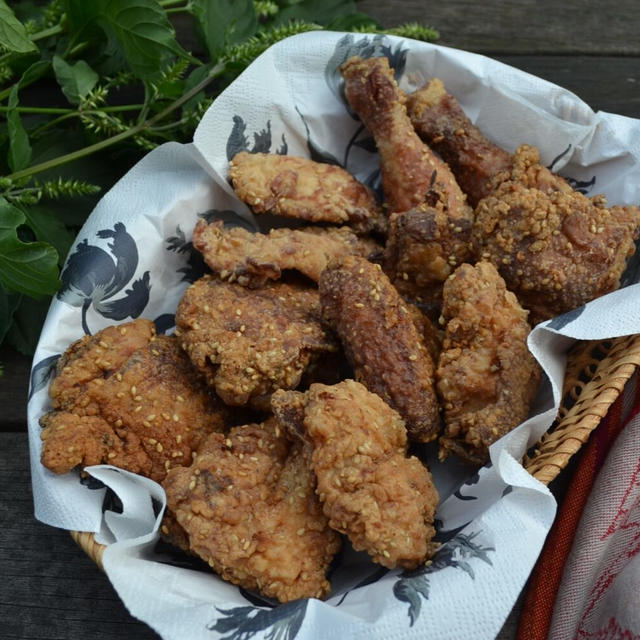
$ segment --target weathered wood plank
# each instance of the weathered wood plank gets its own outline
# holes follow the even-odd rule
[[[433,27],[439,31],[442,44],[475,51],[508,54],[558,53],[616,55],[640,55],[640,42],[632,25],[638,20],[638,5],[636,0],[614,0],[608,3],[586,0],[511,0],[507,2],[500,0],[465,0],[430,2],[423,0],[362,0],[356,3],[359,10],[374,17],[384,26],[390,27],[406,21],[416,21]]]
[[[26,433],[0,433],[0,520],[3,524],[0,528],[0,612],[1,638],[80,640],[87,638],[106,640],[114,638],[139,638],[143,640],[152,640],[159,637],[149,627],[131,617],[105,576],[89,558],[74,543],[67,532],[49,527],[34,520],[30,482],[29,463]]]
[[[29,374],[31,363],[31,358],[23,355],[8,347],[3,347],[0,351],[0,364],[3,370],[0,380],[0,427],[0,431],[11,431],[26,430],[26,408]]]

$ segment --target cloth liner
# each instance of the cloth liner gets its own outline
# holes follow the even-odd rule
[[[359,554],[345,552],[331,577],[333,592],[326,601],[301,600],[276,607],[223,581],[157,545],[158,527],[164,504],[164,492],[155,483],[105,465],[86,469],[94,480],[80,482],[77,472],[58,477],[40,465],[39,417],[50,407],[46,390],[58,355],[74,340],[110,324],[141,316],[153,319],[161,330],[171,331],[175,307],[186,286],[201,273],[189,241],[198,216],[256,229],[259,222],[234,195],[227,181],[227,162],[238,150],[283,152],[341,164],[360,180],[379,187],[378,161],[369,136],[343,102],[337,67],[350,56],[388,55],[403,90],[410,91],[431,76],[440,77],[475,123],[493,140],[511,152],[522,142],[538,146],[542,160],[590,194],[604,193],[612,205],[640,202],[640,122],[606,113],[594,113],[572,93],[545,81],[482,56],[391,36],[313,32],[283,40],[260,56],[209,108],[195,133],[193,145],[165,144],[147,155],[104,196],[83,227],[62,271],[63,287],[50,308],[34,359],[28,410],[32,478],[36,518],[55,527],[96,532],[97,540],[108,544],[103,556],[105,571],[129,610],[167,639],[260,638],[324,638],[332,635],[356,638],[494,638],[531,572],[556,513],[553,495],[517,462],[550,425],[559,406],[567,347],[576,339],[603,339],[640,332],[640,287],[633,285],[533,329],[528,344],[546,373],[531,418],[491,447],[491,463],[473,475],[453,459],[439,464],[431,453],[427,456],[442,499],[436,515],[442,546],[431,564],[413,572],[385,571]],[[121,516],[108,509],[115,494],[124,508]],[[636,282],[635,268],[631,267],[624,283]]]

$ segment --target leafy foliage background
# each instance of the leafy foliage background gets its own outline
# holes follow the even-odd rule
[[[370,17],[357,11],[355,2],[348,0],[90,0],[23,0],[9,4],[0,0],[0,340],[25,353],[33,353],[50,298],[60,288],[60,269],[79,228],[101,195],[149,150],[166,141],[188,142],[204,111],[216,97],[244,68],[270,45],[290,35],[316,29],[363,32],[383,32],[426,40],[436,39],[436,31],[413,23],[385,30]]]

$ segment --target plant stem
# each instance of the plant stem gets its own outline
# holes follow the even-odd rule
[[[30,41],[34,42],[63,32],[63,28],[61,24],[58,24],[38,32],[30,36]]]
[[[5,106],[0,106],[0,113],[2,113],[14,110],[21,113],[44,114],[75,114],[101,112],[114,112],[131,111],[140,109],[143,105],[137,104],[132,105],[118,105],[105,107],[98,109],[87,110],[83,111],[74,109],[64,108],[33,107],[23,106],[14,107],[13,110]]]
[[[11,180],[19,180],[95,153],[138,134],[148,127],[152,126],[159,121],[181,106],[211,83],[214,79],[225,71],[226,67],[224,63],[218,63],[202,81],[169,105],[163,110],[151,118],[124,131],[111,137],[79,150],[58,157],[11,174],[7,177]]]

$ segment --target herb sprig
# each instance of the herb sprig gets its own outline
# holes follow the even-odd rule
[[[24,353],[33,353],[48,303],[59,287],[59,270],[79,227],[96,201],[99,192],[108,187],[145,153],[167,140],[190,141],[199,119],[217,95],[267,47],[291,35],[317,29],[385,32],[374,19],[357,11],[352,0],[90,0],[50,0],[44,4],[26,0],[10,5],[0,0],[0,338]],[[438,38],[435,30],[415,24],[398,26],[386,32],[428,41]],[[52,103],[41,104],[45,94]]]

